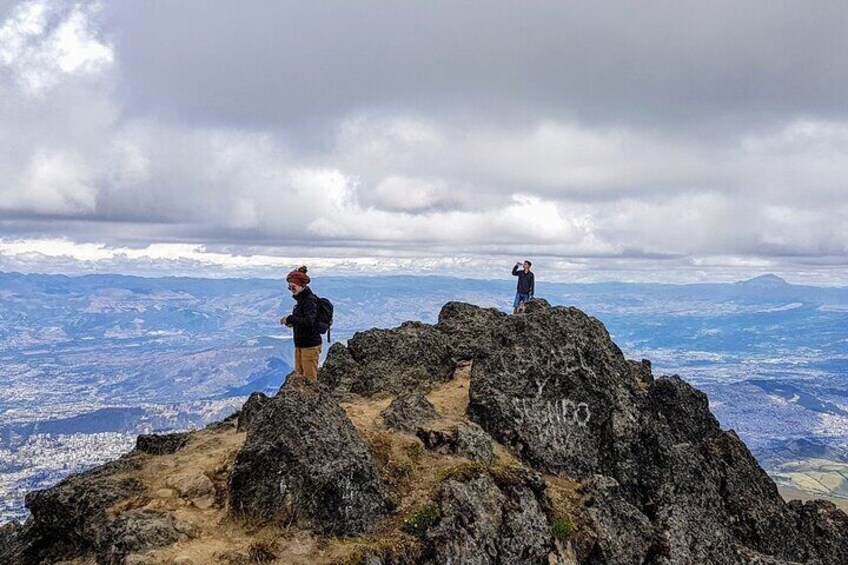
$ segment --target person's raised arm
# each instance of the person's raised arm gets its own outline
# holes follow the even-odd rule
[[[517,262],[516,264],[513,268],[512,273],[513,276],[520,276],[519,265]]]

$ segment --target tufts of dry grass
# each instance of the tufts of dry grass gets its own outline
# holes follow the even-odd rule
[[[277,558],[275,551],[276,549],[273,543],[264,541],[259,541],[251,544],[248,549],[248,555],[249,563],[266,563],[275,561]]]
[[[402,527],[403,531],[419,539],[424,540],[429,529],[437,525],[441,520],[441,512],[439,507],[434,503],[427,503],[405,520]]]
[[[518,486],[526,484],[528,476],[526,469],[518,465],[512,465],[496,464],[488,466],[475,462],[464,462],[457,465],[441,470],[437,475],[440,482],[453,479],[462,482],[466,482],[487,474],[501,487],[514,486]]]
[[[408,444],[405,449],[406,454],[409,459],[413,463],[417,465],[421,460],[425,453],[424,448],[420,441],[413,441]]]
[[[424,550],[423,545],[416,539],[402,532],[387,532],[382,535],[373,535],[365,539],[352,542],[350,550],[346,555],[330,562],[333,565],[365,565],[372,558],[378,558],[385,563],[420,563]]]

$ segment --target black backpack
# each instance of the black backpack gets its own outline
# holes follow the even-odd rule
[[[334,307],[330,299],[318,297],[318,303],[317,326],[319,333],[323,334],[327,332],[327,339],[329,343],[331,340],[331,328],[333,321],[333,317]]]

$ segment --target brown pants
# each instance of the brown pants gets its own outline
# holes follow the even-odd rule
[[[312,381],[317,381],[318,367],[320,354],[322,350],[322,345],[304,348],[295,347],[295,372],[303,375]]]

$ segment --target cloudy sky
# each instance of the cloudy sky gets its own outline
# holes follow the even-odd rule
[[[530,257],[543,277],[557,280],[726,281],[773,271],[794,282],[848,285],[848,8],[844,1],[553,2],[484,0],[268,2],[152,1],[0,1],[0,271],[275,276],[304,261],[319,273],[450,273],[462,276],[498,277],[518,259]]]

